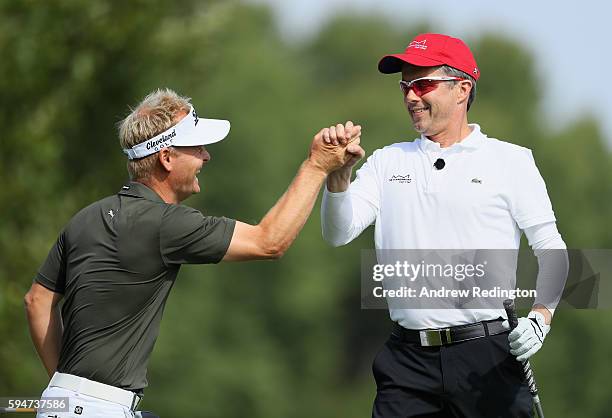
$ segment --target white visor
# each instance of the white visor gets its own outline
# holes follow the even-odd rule
[[[176,124],[158,135],[132,147],[133,148],[123,150],[130,160],[142,158],[160,151],[161,149],[172,146],[195,146],[206,145],[218,142],[225,138],[228,134],[230,130],[230,122],[226,120],[210,119],[198,118],[197,114],[194,108],[190,107],[189,114]]]

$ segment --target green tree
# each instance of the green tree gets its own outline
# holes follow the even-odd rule
[[[363,145],[368,153],[387,144],[415,138],[397,86],[397,77],[378,74],[376,64],[385,53],[402,50],[413,35],[430,27],[423,25],[399,29],[377,16],[346,16],[333,19],[314,39],[294,44],[284,42],[267,7],[216,1],[176,3],[162,0],[129,2],[60,0],[50,3],[0,1],[0,52],[6,65],[0,66],[2,144],[0,267],[0,394],[38,394],[47,381],[29,340],[21,299],[63,224],[81,207],[118,189],[126,178],[125,160],[119,148],[114,124],[148,91],[165,85],[190,96],[202,116],[226,118],[233,122],[229,139],[209,148],[213,159],[200,176],[203,193],[186,202],[206,213],[257,222],[282,193],[305,155],[311,138],[321,127],[350,119],[363,125]],[[332,249],[321,240],[319,215],[315,213],[294,246],[281,261],[187,267],[182,270],[168,303],[158,343],[152,357],[144,406],[164,416],[341,417],[367,416],[375,392],[369,364],[391,329],[386,311],[360,311],[360,250],[373,247],[371,229],[347,247]],[[561,231],[570,247],[605,247],[610,245],[609,222],[605,210],[610,200],[610,156],[596,122],[587,117],[569,126],[548,127],[541,121],[541,98],[532,56],[512,40],[491,34],[470,41],[482,71],[476,101],[469,115],[488,135],[532,148],[551,195]],[[542,352],[533,361],[548,415],[605,417],[606,391],[602,381],[611,372],[605,351],[612,338],[600,330],[610,326],[610,316],[601,311],[559,311]]]

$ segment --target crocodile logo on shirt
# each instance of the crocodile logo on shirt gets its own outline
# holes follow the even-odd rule
[[[413,181],[412,180],[409,174],[405,175],[392,175],[392,177],[388,179],[389,182],[406,183],[410,183]]]

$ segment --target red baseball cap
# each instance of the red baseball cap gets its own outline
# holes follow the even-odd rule
[[[403,63],[409,63],[416,66],[428,67],[446,65],[467,73],[477,80],[480,76],[480,72],[473,55],[469,48],[462,40],[445,35],[429,33],[417,35],[406,48],[403,54],[399,54],[387,55],[381,59],[378,65],[379,71],[386,74],[401,72]]]

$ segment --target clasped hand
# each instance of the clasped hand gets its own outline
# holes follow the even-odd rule
[[[361,125],[354,125],[351,121],[347,121],[346,124],[339,124],[325,128],[318,132],[314,138],[311,146],[309,159],[318,167],[328,174],[342,167],[351,166],[361,159],[366,152],[360,147]]]

